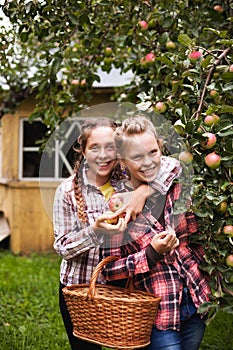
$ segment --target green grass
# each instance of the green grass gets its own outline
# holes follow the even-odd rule
[[[0,251],[0,338],[1,350],[68,350],[70,349],[59,311],[58,300],[59,267],[60,263],[60,258],[53,253],[38,255],[34,254],[28,257],[22,256],[15,256],[8,251]],[[200,350],[232,350],[232,334],[233,316],[228,314],[222,314],[220,312],[208,327]]]

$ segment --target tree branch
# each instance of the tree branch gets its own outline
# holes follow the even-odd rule
[[[200,115],[202,108],[207,88],[208,85],[211,80],[213,74],[217,65],[219,64],[223,57],[227,57],[226,56],[230,50],[230,48],[228,48],[224,50],[218,58],[213,64],[213,65],[210,69],[207,76],[203,90],[201,96],[199,105],[197,111],[195,112],[196,116],[196,119],[198,119]]]

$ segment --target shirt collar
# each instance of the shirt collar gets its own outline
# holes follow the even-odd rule
[[[176,159],[171,157],[163,156],[161,158],[161,165],[158,173],[156,178],[153,182],[153,184],[151,183],[152,187],[157,190],[162,194],[166,194],[171,186],[174,180],[178,178],[182,172],[182,168],[180,162]]]

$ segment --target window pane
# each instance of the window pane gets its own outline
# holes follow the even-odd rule
[[[37,146],[36,141],[43,138],[46,133],[47,129],[47,127],[39,121],[35,121],[32,123],[27,122],[29,121],[24,121],[23,126],[24,124],[23,141],[23,147],[35,147]]]
[[[39,167],[41,156],[42,155],[38,153],[40,152],[24,152],[23,155],[23,177],[38,177],[39,175]]]
[[[53,152],[49,154],[44,151],[42,157],[41,156],[41,161],[39,165],[40,167],[38,176],[44,178],[42,177],[50,178],[54,178],[55,176],[55,158],[54,154],[56,154]]]

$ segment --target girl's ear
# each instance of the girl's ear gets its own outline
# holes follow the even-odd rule
[[[157,141],[160,151],[162,151],[163,145],[163,140],[161,138],[157,140]]]

